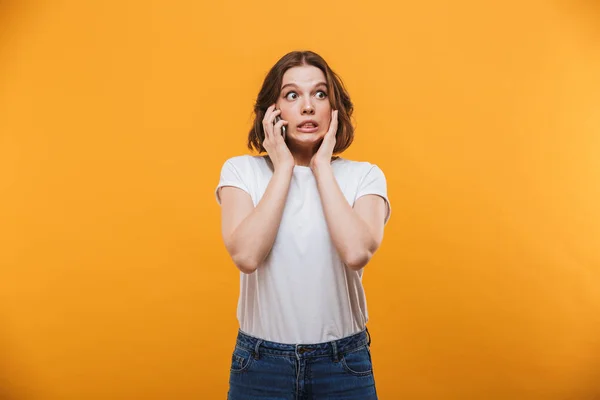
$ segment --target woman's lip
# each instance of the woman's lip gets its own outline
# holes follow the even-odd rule
[[[297,127],[297,131],[305,133],[313,133],[318,131],[318,126],[314,126],[309,128]]]

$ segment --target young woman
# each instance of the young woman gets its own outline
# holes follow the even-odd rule
[[[370,337],[366,328],[368,316],[362,280],[363,270],[382,241],[385,224],[391,213],[384,174],[375,164],[347,160],[333,155],[343,152],[352,142],[354,130],[350,120],[353,110],[352,102],[340,79],[319,55],[309,51],[290,53],[281,58],[267,74],[254,108],[256,117],[248,138],[248,147],[266,155],[232,157],[223,165],[216,195],[222,209],[222,234],[225,245],[240,273],[240,294],[237,311],[240,328],[232,358],[228,400],[309,399],[377,400],[370,350]]]

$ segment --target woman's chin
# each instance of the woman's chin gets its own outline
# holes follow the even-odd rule
[[[323,135],[319,132],[311,133],[295,132],[289,135],[287,140],[295,144],[303,147],[308,146],[313,146],[320,142],[323,138]]]

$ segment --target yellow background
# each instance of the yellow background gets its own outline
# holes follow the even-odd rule
[[[213,192],[224,160],[243,153],[254,100],[267,70],[288,50],[309,49],[319,52],[342,77],[356,105],[356,142],[343,156],[377,163],[386,174],[393,211],[382,247],[365,271],[376,378],[380,399],[485,400],[593,400],[600,395],[600,3],[591,0],[482,2],[476,0],[283,2],[0,0],[0,400],[183,399],[225,399],[230,358],[237,329],[238,272],[228,258],[220,237],[219,210]]]

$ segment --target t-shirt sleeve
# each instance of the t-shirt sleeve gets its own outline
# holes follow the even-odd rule
[[[244,177],[238,164],[237,166],[233,159],[228,159],[222,167],[219,182],[215,190],[215,196],[217,201],[220,206],[221,202],[221,199],[219,195],[219,188],[227,186],[236,187],[243,190],[251,195],[247,182],[244,181]]]
[[[384,223],[385,225],[387,223],[391,215],[391,206],[387,194],[387,184],[385,176],[382,170],[377,165],[372,165],[367,173],[360,182],[355,201],[360,197],[371,194],[381,196],[384,200],[387,208]]]

